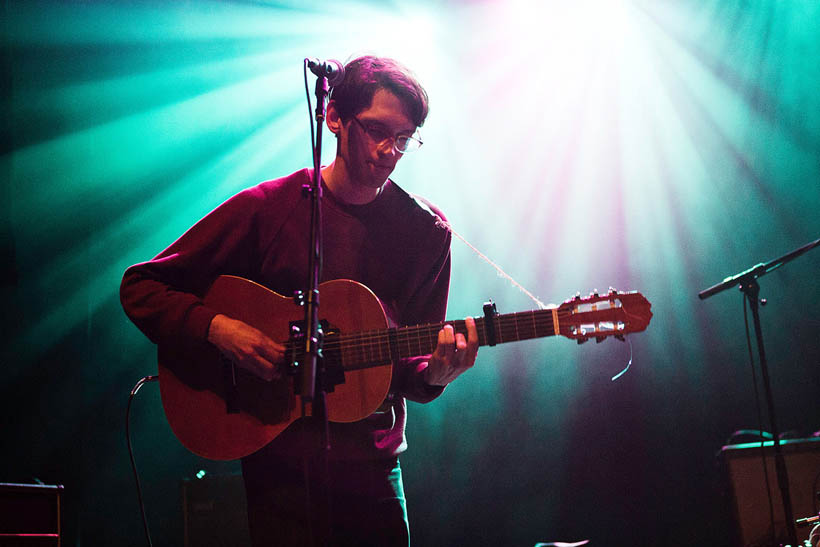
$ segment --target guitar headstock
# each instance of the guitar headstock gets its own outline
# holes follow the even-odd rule
[[[600,295],[595,292],[586,297],[576,296],[566,301],[557,308],[560,334],[582,343],[594,337],[599,342],[612,335],[621,340],[624,335],[645,330],[652,318],[651,303],[638,291],[620,292],[610,288],[608,294]]]

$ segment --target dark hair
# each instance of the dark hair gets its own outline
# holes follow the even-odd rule
[[[372,56],[363,56],[349,62],[345,67],[345,75],[342,83],[333,88],[331,96],[342,120],[346,121],[371,105],[374,94],[380,89],[384,89],[394,94],[403,104],[409,117],[417,127],[422,126],[428,113],[428,97],[426,92],[409,69],[392,59]]]

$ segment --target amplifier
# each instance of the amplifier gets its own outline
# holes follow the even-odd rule
[[[744,547],[771,544],[771,522],[768,497],[764,475],[760,442],[724,446],[721,451],[725,462],[732,493],[732,506],[737,526],[737,537],[736,544]],[[811,438],[780,441],[789,480],[789,492],[795,519],[817,515],[817,490],[820,486],[820,438]],[[774,464],[774,450],[772,441],[766,441],[763,450],[766,456],[766,467],[773,506],[776,537],[781,540],[787,538],[784,512]],[[809,528],[797,529],[799,542],[808,538]]]
[[[49,485],[0,483],[0,543],[4,546],[61,546],[61,498],[63,485]]]

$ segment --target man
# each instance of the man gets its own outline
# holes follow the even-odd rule
[[[321,172],[324,185],[323,218],[324,246],[323,280],[345,278],[363,283],[377,295],[391,321],[399,326],[443,322],[450,276],[450,233],[435,222],[440,211],[403,191],[388,178],[404,153],[421,145],[416,133],[428,114],[427,94],[409,71],[393,60],[368,56],[356,59],[347,64],[344,81],[333,89],[327,109],[327,126],[337,139],[336,159]],[[329,484],[323,484],[315,451],[319,446],[319,427],[314,420],[299,420],[261,450],[243,459],[242,466],[248,499],[251,534],[254,545],[292,545],[305,544],[408,545],[409,536],[398,455],[405,450],[406,398],[425,403],[439,396],[446,385],[474,364],[478,345],[474,321],[467,318],[467,337],[446,326],[440,331],[434,354],[395,362],[390,393],[378,412],[356,423],[330,424]],[[215,278],[225,273],[248,278],[286,296],[306,286],[310,203],[300,195],[302,186],[310,181],[311,169],[303,170],[240,192],[209,214],[153,260],[130,267],[124,275],[120,296],[126,313],[154,343],[185,344],[207,340],[237,365],[268,381],[280,377],[285,346],[251,326],[206,307],[201,298]],[[330,489],[331,526],[317,526],[313,514],[324,489]]]

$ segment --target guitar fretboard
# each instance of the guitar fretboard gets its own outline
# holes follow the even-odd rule
[[[350,334],[340,333],[326,336],[323,350],[326,358],[335,361],[340,360],[345,370],[353,370],[385,364],[400,359],[433,353],[437,345],[439,331],[446,324],[451,324],[456,332],[467,335],[465,320],[458,320],[445,323],[421,325],[362,332]],[[558,310],[549,309],[520,312],[495,316],[492,320],[493,325],[489,325],[484,317],[475,319],[479,345],[483,346],[491,344],[493,330],[496,344],[559,335],[561,319],[566,313]]]

